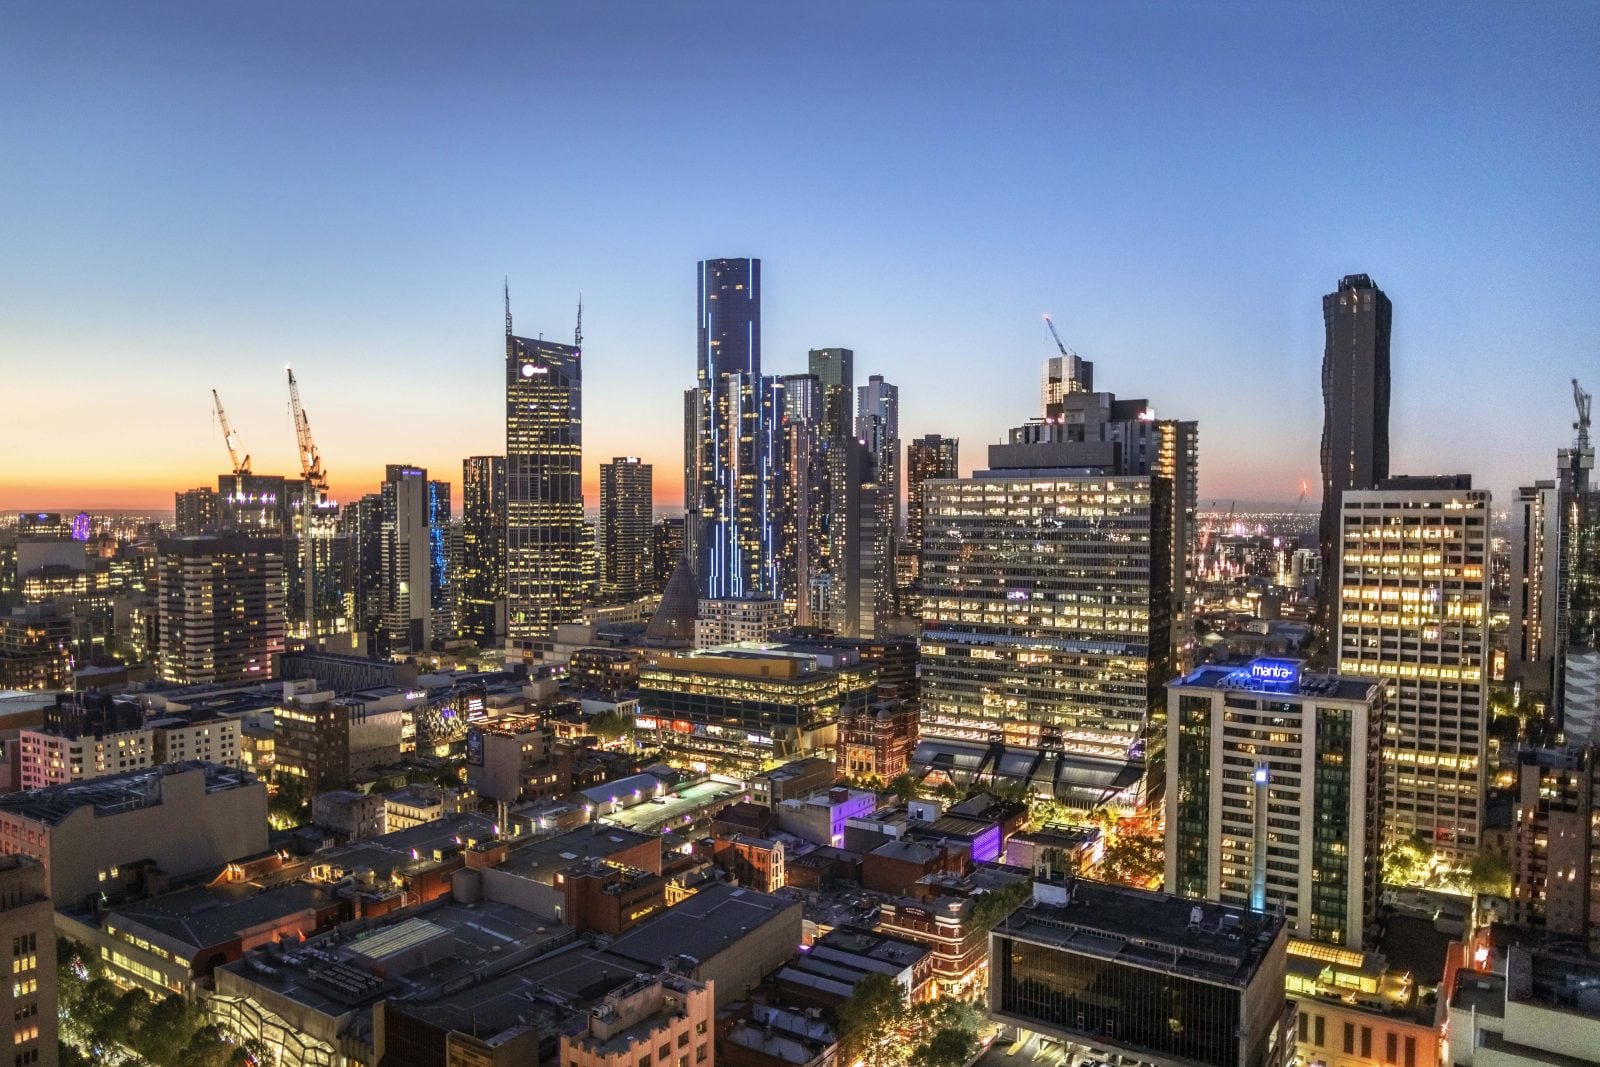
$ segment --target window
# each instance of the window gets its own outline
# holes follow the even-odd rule
[[[668,1061],[670,1058],[671,1044],[662,1044],[658,1050],[658,1058],[662,1061]]]
[[[696,1063],[701,1063],[705,1061],[707,1057],[707,1045],[703,1043],[697,1046],[695,1060]]]
[[[1385,1064],[1396,1064],[1398,1056],[1398,1034],[1392,1031],[1386,1032],[1386,1053],[1384,1058]]]
[[[1298,1040],[1302,1043],[1307,1042],[1310,1018],[1307,1014],[1301,1013],[1297,1017],[1298,1033]]]
[[[683,1048],[687,1046],[689,1042],[689,1035],[686,1031],[678,1035],[677,1042],[677,1048]]]
[[[1346,1054],[1353,1054],[1355,1050],[1355,1025],[1349,1021],[1343,1024],[1343,1049]]]
[[[1404,1061],[1405,1067],[1416,1067],[1416,1039],[1412,1036],[1405,1036],[1405,1054]]]
[[[1360,1054],[1363,1059],[1370,1059],[1372,1055],[1372,1029],[1366,1025],[1361,1028],[1361,1050]]]
[[[703,1020],[696,1023],[695,1033],[698,1035],[703,1035],[706,1031],[706,1024]]]
[[[1318,1015],[1314,1017],[1314,1044],[1320,1047],[1325,1045],[1325,1017]]]

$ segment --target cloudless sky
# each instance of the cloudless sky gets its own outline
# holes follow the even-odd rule
[[[1051,312],[1069,345],[1096,363],[1097,387],[1151,399],[1160,415],[1199,419],[1204,499],[1294,500],[1304,478],[1317,496],[1323,295],[1346,273],[1368,272],[1395,302],[1392,461],[1397,474],[1468,471],[1497,493],[1553,473],[1555,449],[1571,442],[1571,377],[1600,392],[1600,6],[1584,4],[709,3],[522,3],[4,4],[0,24],[0,507],[159,507],[228,467],[208,392],[217,387],[258,473],[296,470],[283,366],[293,362],[318,444],[341,500],[374,490],[385,462],[414,462],[459,485],[463,456],[504,452],[501,276],[509,274],[518,333],[569,338],[579,289],[585,305],[585,467],[591,507],[598,463],[628,453],[654,461],[658,502],[681,501],[682,391],[694,381],[696,259],[752,255],[764,259],[764,370],[803,372],[808,347],[854,347],[858,380],[880,372],[901,388],[903,438],[934,432],[961,437],[963,467],[983,466],[983,447],[1037,412],[1040,362],[1054,351],[1039,314]]]

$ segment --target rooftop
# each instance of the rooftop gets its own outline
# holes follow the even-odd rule
[[[996,933],[1081,954],[1221,984],[1247,985],[1285,928],[1281,916],[1080,879],[1057,885],[1036,882],[1034,904],[1024,904],[996,927]]]
[[[162,803],[162,783],[166,777],[193,771],[203,772],[206,794],[257,785],[256,779],[247,772],[196,760],[169,764],[127,773],[0,796],[0,813],[10,813],[51,826],[58,825],[80,808],[92,807],[97,818]]]
[[[273,943],[221,968],[320,1013],[335,1017],[384,997],[400,1000],[437,998],[480,980],[497,977],[574,937],[573,931],[554,920],[505,904],[490,902],[460,904],[448,899],[371,920],[352,935],[346,927],[289,949]]]
[[[714,957],[747,935],[791,909],[801,909],[797,902],[778,896],[717,883],[703,889],[618,938],[610,947],[613,954],[653,966],[660,966],[662,961],[688,952],[698,960]]]
[[[619,827],[593,824],[561,834],[534,839],[514,846],[497,869],[549,885],[556,873],[567,870],[580,860],[595,858],[604,859],[624,850],[657,840],[651,835],[638,833]]]
[[[200,886],[169,893],[113,909],[104,920],[109,928],[137,924],[195,952],[226,942],[241,933],[307,910],[318,910],[335,904],[335,898],[324,888],[302,882],[291,882],[269,889],[248,885]]]
[[[1382,687],[1378,680],[1349,678],[1331,674],[1299,674],[1299,661],[1274,659],[1253,661],[1243,664],[1209,664],[1198,667],[1188,675],[1169,683],[1169,688],[1227,690],[1241,690],[1275,696],[1306,697],[1327,700],[1365,702],[1375,697]],[[1252,665],[1269,663],[1273,669],[1289,669],[1293,671],[1293,681],[1283,682],[1264,679],[1257,674],[1252,674]]]

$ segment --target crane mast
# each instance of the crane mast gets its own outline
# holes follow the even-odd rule
[[[291,406],[291,413],[296,433],[298,449],[304,478],[317,492],[319,500],[326,495],[328,484],[327,476],[322,467],[320,457],[313,439],[306,413],[302,405],[296,380],[291,367],[286,367]]]
[[[1581,388],[1578,380],[1574,378],[1571,382],[1573,390],[1574,402],[1577,409],[1577,420],[1574,424],[1576,435],[1575,445],[1577,449],[1584,450],[1590,447],[1590,438],[1592,395]]]
[[[247,476],[251,474],[251,456],[247,453],[240,459],[237,436],[230,426],[217,390],[213,389],[214,411],[223,433],[225,444],[229,453],[233,471],[236,476]]]
[[[1056,329],[1050,316],[1047,314],[1043,316],[1050,333],[1063,357],[1070,357],[1074,355],[1063,343]]]

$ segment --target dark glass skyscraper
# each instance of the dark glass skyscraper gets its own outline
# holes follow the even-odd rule
[[[458,580],[461,636],[474,640],[481,646],[496,645],[505,633],[507,491],[506,459],[501,456],[475,456],[463,460],[462,560]]]
[[[653,467],[636,457],[618,457],[600,467],[600,510],[598,527],[599,569],[599,587],[602,600],[616,602],[635,600],[648,594],[652,586],[652,525]]]
[[[930,434],[924,437],[914,439],[907,447],[907,543],[913,552],[920,551],[924,530],[924,483],[936,479],[951,479],[959,477],[959,439]]]
[[[589,577],[582,486],[581,347],[513,335],[508,305],[506,347],[507,632],[510,648],[550,634],[555,625],[580,619],[586,614],[592,582]]]
[[[1321,586],[1324,615],[1335,594],[1338,533],[1343,492],[1350,490],[1373,490],[1389,473],[1389,434],[1391,302],[1366,274],[1342,277],[1336,291],[1323,297],[1326,342],[1322,371],[1324,422],[1321,450],[1323,489],[1320,523],[1323,576]]]
[[[711,598],[769,595],[776,587],[776,530],[771,518],[771,439],[777,433],[768,383],[761,377],[760,262],[757,258],[705,260],[698,265],[698,352],[697,385],[693,397],[693,512],[697,512],[696,567],[702,595]]]

